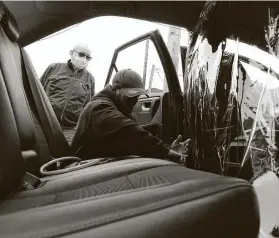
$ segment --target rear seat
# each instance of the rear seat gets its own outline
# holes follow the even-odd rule
[[[17,26],[9,12],[5,9],[5,15],[1,18],[0,37],[0,120],[1,126],[0,151],[1,155],[0,164],[0,194],[2,199],[0,203],[0,223],[1,237],[142,237],[252,237],[257,237],[259,226],[259,219],[257,199],[252,186],[245,181],[187,169],[168,161],[145,158],[124,160],[96,166],[65,174],[43,178],[39,188],[23,191],[19,189],[25,171],[37,171],[40,164],[38,152],[38,130],[42,131],[38,122],[36,128],[34,122],[35,112],[29,97],[26,97],[24,77],[22,77],[20,50],[16,42],[18,35]]]

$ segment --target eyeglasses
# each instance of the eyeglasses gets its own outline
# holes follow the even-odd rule
[[[73,51],[77,52],[78,56],[81,57],[85,57],[89,62],[92,58],[92,57],[82,52],[80,52],[75,50]]]

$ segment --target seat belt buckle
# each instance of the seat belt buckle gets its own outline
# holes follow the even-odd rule
[[[23,178],[22,183],[22,188],[25,190],[30,190],[38,188],[41,184],[42,184],[40,179],[34,175],[30,174],[31,173],[26,172]]]

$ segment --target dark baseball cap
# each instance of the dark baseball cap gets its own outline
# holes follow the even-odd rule
[[[133,97],[138,96],[144,94],[146,94],[146,91],[144,89],[143,81],[140,75],[134,71],[130,69],[124,69],[119,71],[115,74],[115,75],[112,81],[112,86],[117,89],[122,89],[126,96],[129,97]]]

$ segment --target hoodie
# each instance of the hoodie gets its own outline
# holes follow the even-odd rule
[[[154,136],[148,131],[143,128],[136,120],[133,115],[125,111],[117,101],[115,92],[112,89],[110,85],[107,85],[101,92],[96,95],[90,103],[86,106],[82,112],[77,125],[77,130],[72,142],[71,147],[74,153],[79,157],[83,159],[87,159],[99,157],[113,157],[133,155],[158,158],[167,158],[170,149],[164,145],[162,141]]]

